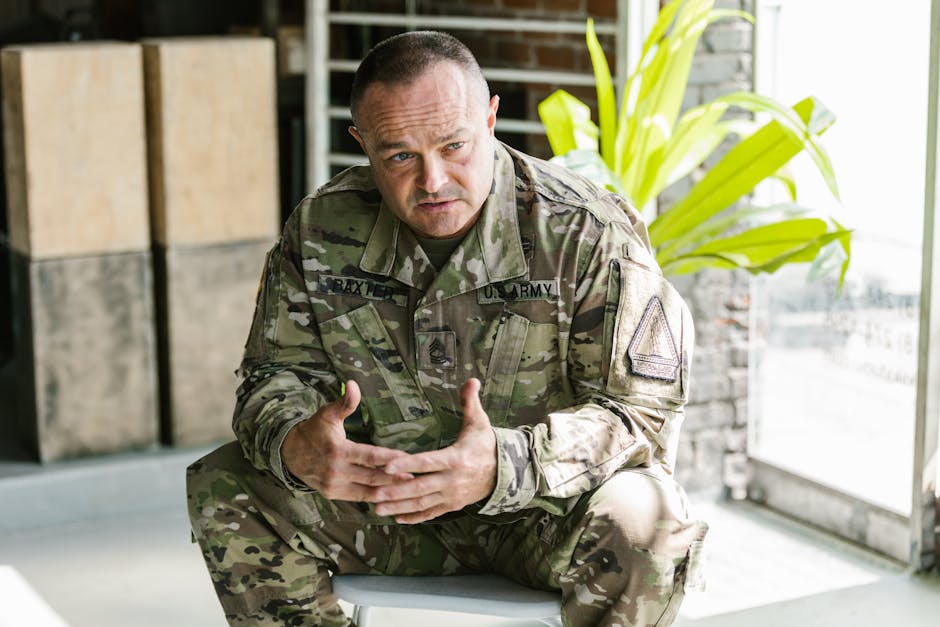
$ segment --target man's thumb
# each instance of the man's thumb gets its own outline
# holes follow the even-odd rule
[[[360,402],[361,398],[361,393],[357,383],[352,380],[348,380],[345,384],[344,394],[340,402],[336,404],[338,411],[336,418],[339,420],[344,420],[354,413]]]
[[[464,422],[476,422],[481,416],[486,417],[479,396],[481,385],[480,381],[474,377],[466,381],[461,389],[461,398]]]

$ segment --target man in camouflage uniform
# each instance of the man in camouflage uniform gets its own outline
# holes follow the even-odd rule
[[[231,625],[349,625],[331,590],[330,573],[418,575],[496,572],[533,587],[560,591],[565,626],[671,625],[685,589],[697,582],[697,556],[707,526],[688,517],[683,493],[672,478],[672,466],[688,388],[693,329],[688,310],[657,268],[642,221],[625,200],[561,169],[513,150],[493,138],[497,106],[471,53],[451,36],[420,31],[395,37],[377,46],[360,65],[352,90],[353,132],[371,163],[343,172],[297,207],[268,258],[244,358],[234,422],[238,442],[222,447],[189,467],[188,494],[192,526]]]

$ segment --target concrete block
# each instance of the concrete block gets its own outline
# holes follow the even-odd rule
[[[705,30],[702,37],[703,47],[708,51],[713,53],[736,52],[749,53],[751,49],[752,29],[751,25],[740,18],[738,21],[726,24],[715,25]]]
[[[145,447],[156,444],[158,431],[157,377],[151,255],[148,251],[134,253],[32,261],[18,254],[13,257],[13,289],[17,417],[21,438],[33,456],[45,461]]]
[[[676,467],[676,476],[680,484],[689,492],[698,492],[722,485],[723,462],[724,454],[722,432],[715,430],[685,431],[680,443]]]
[[[144,40],[144,50],[149,146],[151,209],[155,240],[165,247],[203,245],[273,238],[279,227],[275,64],[274,45],[270,39],[242,37],[203,37]]]
[[[685,428],[694,431],[711,428],[720,428],[732,425],[735,419],[733,403],[715,400],[702,403],[693,403],[686,406],[686,415]]]
[[[744,427],[748,424],[749,412],[749,408],[748,397],[744,397],[742,398],[738,398],[733,401],[735,417],[734,426]]]
[[[728,372],[728,376],[730,380],[730,390],[731,398],[735,399],[746,398],[748,389],[749,373],[747,368],[731,368]]]
[[[689,79],[689,84],[698,86],[728,83],[747,79],[742,60],[745,55],[738,53],[715,53],[696,57],[693,61]],[[703,96],[707,101],[709,96],[703,92]]]
[[[231,423],[235,392],[238,382],[234,372],[238,367],[249,330],[259,283],[266,253],[273,241],[265,240],[209,247],[160,249],[156,251],[157,295],[159,325],[162,439],[167,443],[177,445],[198,445],[232,437]]]
[[[730,363],[732,367],[747,368],[749,363],[749,353],[750,349],[748,343],[748,338],[745,333],[741,333],[741,337],[735,339],[731,342],[730,351]]]
[[[146,146],[141,49],[140,44],[112,42],[85,42],[7,47],[0,54],[2,69],[4,146],[8,204],[8,229],[11,248],[34,259],[145,250],[150,246],[147,188]]]

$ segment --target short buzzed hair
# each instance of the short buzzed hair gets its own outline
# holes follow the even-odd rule
[[[446,33],[435,31],[411,31],[392,36],[373,47],[360,64],[355,74],[351,90],[350,105],[354,125],[358,105],[370,84],[379,83],[388,85],[407,84],[421,76],[428,68],[436,63],[445,61],[455,63],[463,69],[471,79],[478,82],[487,102],[490,96],[489,88],[478,62],[468,48],[456,38]]]

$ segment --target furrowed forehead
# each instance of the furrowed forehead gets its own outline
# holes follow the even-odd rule
[[[459,126],[458,128],[447,131],[441,134],[434,134],[423,137],[433,146],[442,146],[468,137],[473,131],[467,126]],[[375,149],[381,152],[397,150],[407,150],[415,147],[414,142],[404,138],[397,138],[393,136],[383,137],[377,133],[374,144]]]
[[[377,85],[370,88],[362,102],[362,110],[357,121],[357,131],[378,150],[406,148],[417,142],[424,144],[442,144],[473,132],[476,126],[485,124],[486,108],[472,101],[466,85],[459,77],[427,75],[420,80],[406,85]]]
[[[451,60],[442,59],[428,66],[421,72],[403,81],[392,80],[386,81],[379,78],[370,82],[355,103],[352,111],[354,124],[361,128],[367,124],[365,120],[374,109],[382,104],[385,95],[395,93],[401,90],[407,91],[416,85],[429,82],[436,83],[442,88],[458,86],[463,91],[464,97],[471,106],[478,99],[484,108],[489,100],[489,89],[481,75],[474,74],[467,68]]]

